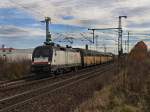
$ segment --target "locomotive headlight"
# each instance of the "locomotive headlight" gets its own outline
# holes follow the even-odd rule
[[[34,62],[32,62],[32,65],[34,65]]]
[[[49,66],[51,63],[52,62],[48,62]]]

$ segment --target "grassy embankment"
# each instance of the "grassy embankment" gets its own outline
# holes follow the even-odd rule
[[[0,81],[8,80],[12,80],[17,79],[23,77],[29,73],[30,72],[30,68],[31,62],[30,60],[25,59],[14,61],[10,61],[7,59],[1,58],[0,56]]]
[[[128,60],[126,64],[125,62],[124,65],[121,71],[123,71],[118,73],[120,74],[116,74],[116,78],[111,85],[108,86],[99,91],[96,91],[93,97],[92,97],[87,101],[80,105],[75,111],[76,112],[149,112],[150,110],[150,59],[148,58],[146,58],[141,61],[136,61]]]

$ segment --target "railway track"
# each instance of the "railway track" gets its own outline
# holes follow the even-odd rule
[[[63,88],[85,80],[96,76],[107,71],[111,70],[112,66],[113,65],[107,65],[105,66],[93,71],[89,71],[89,72],[78,75],[76,75],[70,78],[62,80],[58,82],[52,83],[48,85],[41,87],[31,90],[18,94],[14,95],[10,97],[5,98],[0,100],[0,110],[1,108],[0,112],[3,112],[11,109],[16,107],[17,106],[25,103],[29,101],[39,97],[46,94],[50,93]]]
[[[68,76],[72,74],[72,72],[70,73],[71,72],[64,74],[56,76],[50,75],[52,76],[36,79],[34,78],[36,77],[33,77],[29,76],[31,77],[26,77],[19,80],[18,78],[18,80],[8,81],[1,83],[0,84],[0,91],[5,91],[16,88],[23,86],[26,86],[35,84],[40,83],[44,81],[50,80],[55,78],[59,78],[57,77],[62,78],[65,76]],[[101,65],[93,67],[82,69],[76,72],[77,73],[81,73],[85,71],[89,71],[93,69],[95,69],[101,66],[102,66],[106,65],[105,64]]]
[[[62,80],[65,79],[69,78],[75,75],[80,75],[87,72],[95,69],[100,68],[107,65],[108,64],[102,64],[104,65],[99,65],[86,68],[79,70],[75,72],[70,72],[65,74],[59,75],[53,78],[52,77],[48,77],[43,79],[36,80],[32,80],[25,82],[13,85],[6,86],[6,87],[1,89],[0,92],[0,99],[6,98],[16,94],[19,94],[24,92],[27,91],[38,88],[42,86],[48,85],[48,84],[57,82]]]
[[[4,83],[0,85],[0,90],[3,91],[15,88],[22,86],[29,85],[40,82],[46,80],[51,79],[54,77],[50,77],[39,79],[35,79],[33,76],[33,79],[23,79],[15,81],[7,82]]]
[[[24,77],[20,79],[12,80],[8,81],[4,81],[0,83],[0,90],[1,90],[10,86],[13,86],[18,85],[25,82],[29,80],[31,80],[35,78],[34,75],[35,74],[32,74],[27,77]]]

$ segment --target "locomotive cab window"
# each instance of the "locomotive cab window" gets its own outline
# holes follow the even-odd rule
[[[52,57],[52,52],[51,48],[46,47],[44,46],[45,47],[41,46],[43,47],[38,47],[34,50],[33,55],[33,57],[39,58],[40,57]]]

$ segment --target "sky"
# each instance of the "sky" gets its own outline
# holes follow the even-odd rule
[[[132,48],[134,44],[138,41],[143,40],[150,46],[150,13],[149,15],[150,9],[150,0],[29,0],[0,0],[0,46],[4,43],[6,47],[23,48],[33,48],[39,45],[42,45],[45,40],[45,24],[40,22],[47,16],[51,18],[50,31],[52,33],[52,37],[53,41],[59,44],[64,45],[68,44],[77,47],[83,47],[87,44],[89,44],[90,48],[95,49],[90,41],[92,40],[92,35],[88,28],[101,28],[118,27],[118,16],[127,16],[127,19],[122,18],[123,36],[123,44],[127,39],[127,32],[130,31],[130,48]],[[109,31],[97,31],[95,32],[97,43],[97,49],[103,51],[105,46],[107,47],[107,51],[112,52],[117,52],[117,40],[118,38],[117,31],[113,30]],[[124,44],[123,45],[124,50],[126,51]],[[71,40],[74,43],[70,43]]]

